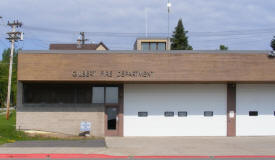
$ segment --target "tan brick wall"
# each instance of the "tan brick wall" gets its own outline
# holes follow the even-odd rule
[[[33,130],[46,131],[60,133],[76,135],[78,135],[80,131],[80,125],[81,121],[86,121],[91,122],[91,135],[94,136],[104,136],[104,107],[102,107],[102,111],[95,110],[94,112],[17,112],[17,121],[16,125],[17,129],[28,130]]]
[[[159,39],[150,39],[152,40],[148,39],[143,39],[145,40],[137,40],[136,45],[137,49],[136,47],[137,50],[142,50],[141,46],[142,48],[141,43],[144,42],[165,42],[166,44],[166,50],[170,50],[170,41],[167,39],[164,40],[162,39],[157,40]]]
[[[106,50],[106,48],[101,45],[99,46],[98,46],[96,50]]]

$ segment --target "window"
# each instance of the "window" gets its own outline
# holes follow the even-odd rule
[[[166,50],[166,43],[165,42],[162,42],[158,43],[158,50],[161,50],[162,51]]]
[[[115,108],[109,107],[111,108],[107,108],[107,114],[108,120],[107,122],[108,130],[116,130],[117,126],[116,128],[117,124],[117,119],[118,113],[117,108]]]
[[[249,111],[249,116],[258,116],[258,111]]]
[[[76,100],[78,104],[88,103],[92,103],[92,98],[91,100],[92,94],[90,85],[89,87],[85,86],[79,86],[78,88],[77,86],[76,93]]]
[[[95,103],[104,103],[104,87],[93,87],[93,93],[92,102]]]
[[[178,113],[178,117],[187,117],[187,112],[185,111],[179,111]]]
[[[145,51],[149,51],[150,50],[149,45],[149,43],[147,41],[146,43],[144,42],[141,43],[142,46],[142,50]]]
[[[213,111],[205,111],[204,113],[204,117],[213,117]]]
[[[106,98],[105,103],[110,103],[117,104],[118,102],[118,87],[106,87]]]
[[[72,85],[66,84],[68,85],[52,84],[35,84],[31,85],[25,84],[23,87],[23,94],[24,92],[23,101],[24,103],[43,104],[57,104],[62,103],[66,104],[83,103],[91,103],[91,86],[87,85]]]
[[[166,50],[166,43],[164,42],[142,42],[141,45],[142,49],[141,47],[141,50],[146,51],[154,51],[159,50],[163,51]]]
[[[100,87],[89,85],[64,84],[24,84],[23,89],[24,96],[23,97],[23,103],[40,104],[86,104],[97,103],[101,104],[108,103],[117,104],[119,100],[118,93],[118,87]]]
[[[167,117],[174,117],[174,112],[168,111],[164,113],[164,116]]]
[[[148,117],[148,112],[138,112],[138,117]]]
[[[157,43],[150,43],[150,50],[153,51],[157,50]]]

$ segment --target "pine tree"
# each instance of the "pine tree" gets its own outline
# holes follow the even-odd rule
[[[224,45],[220,45],[219,49],[222,50],[226,50],[224,51],[228,50],[228,47]]]
[[[189,32],[187,30],[186,32],[182,23],[182,19],[181,18],[178,22],[177,26],[175,27],[175,31],[173,33],[171,40],[172,44],[171,45],[171,49],[174,50],[193,50],[192,45],[191,47],[188,43],[188,38],[186,34]]]
[[[271,47],[275,52],[275,36],[274,36],[271,42]]]

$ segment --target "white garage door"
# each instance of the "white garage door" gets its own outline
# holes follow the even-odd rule
[[[226,84],[147,84],[124,84],[124,135],[127,136],[226,136]],[[140,116],[138,116],[138,112],[140,112]],[[212,112],[214,116],[210,116]]]
[[[275,135],[275,118],[274,114],[275,108],[275,85],[271,84],[237,84],[237,98],[236,96],[237,109],[236,126],[237,136],[248,136]]]

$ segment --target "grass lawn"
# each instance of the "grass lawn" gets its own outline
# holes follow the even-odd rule
[[[6,115],[0,115],[0,145],[6,143],[12,143],[16,141],[29,140],[47,140],[58,139],[56,138],[50,138],[38,136],[33,137],[29,136],[22,131],[17,131],[15,126],[16,122],[16,112],[14,111],[13,110],[10,116],[9,120],[6,120]]]

